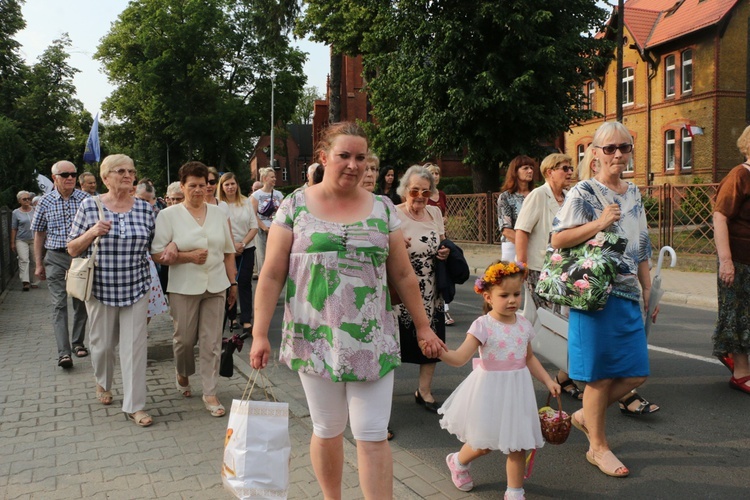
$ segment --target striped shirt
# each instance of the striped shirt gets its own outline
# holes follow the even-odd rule
[[[35,232],[46,232],[45,248],[49,250],[62,250],[66,248],[70,229],[72,221],[82,201],[90,196],[76,188],[66,201],[55,189],[42,197],[36,208],[36,213],[31,225],[31,230]]]
[[[120,307],[130,306],[150,291],[151,278],[147,253],[154,235],[155,220],[153,210],[150,204],[140,199],[135,199],[133,207],[127,212],[123,213],[112,212],[103,205],[104,217],[112,223],[110,231],[101,238],[97,255],[92,295],[105,305]],[[73,221],[69,237],[72,241],[98,222],[99,214],[94,198],[83,201]],[[93,244],[85,252],[84,256],[90,256]]]

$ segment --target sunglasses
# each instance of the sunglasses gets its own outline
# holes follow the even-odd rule
[[[415,188],[413,188],[408,191],[409,196],[413,198],[421,197],[425,198],[429,198],[432,194],[432,191],[426,189],[422,190]]]
[[[61,172],[63,173],[56,174],[54,175],[61,177],[65,179],[72,177],[77,177],[77,173],[75,172]]]
[[[111,171],[118,175],[123,176],[127,174],[133,176],[133,178],[136,174],[136,170],[134,169],[118,168],[120,169],[113,170]]]
[[[593,146],[601,149],[605,155],[610,155],[614,154],[617,149],[623,154],[627,154],[632,152],[633,148],[633,144],[629,143],[624,143],[617,145],[612,144],[603,146]]]
[[[208,179],[208,184],[213,186],[217,184],[217,180],[215,179],[210,179],[209,181]]]
[[[31,198],[20,198],[20,201],[30,201],[33,199]]]
[[[184,197],[167,197],[168,200],[175,202],[180,202],[184,200]]]
[[[567,173],[569,172],[573,172],[574,170],[575,169],[571,166],[556,166],[551,169],[553,170],[562,170]]]

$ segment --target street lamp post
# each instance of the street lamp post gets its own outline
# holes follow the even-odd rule
[[[272,87],[271,102],[271,118],[270,141],[270,165],[273,169],[274,165],[274,147],[275,143],[274,138],[274,103],[275,81],[275,71],[272,71],[271,76]]]

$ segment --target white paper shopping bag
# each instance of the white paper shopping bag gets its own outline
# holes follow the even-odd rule
[[[244,394],[241,400],[233,400],[228,421],[222,470],[222,479],[226,488],[241,499],[286,499],[289,487],[289,466],[291,454],[291,447],[288,428],[288,419],[289,411],[287,403],[244,399]]]

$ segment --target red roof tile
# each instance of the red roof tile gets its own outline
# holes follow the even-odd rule
[[[660,15],[659,11],[648,10],[629,7],[625,9],[625,15],[624,22],[634,38],[634,41],[640,49],[644,48]]]

